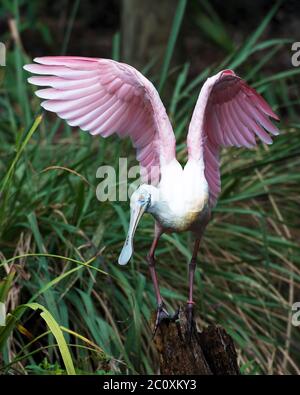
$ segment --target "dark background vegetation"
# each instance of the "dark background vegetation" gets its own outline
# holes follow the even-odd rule
[[[222,193],[203,242],[196,279],[196,296],[200,327],[216,322],[222,324],[235,340],[242,372],[246,374],[273,374],[300,373],[300,329],[291,324],[292,304],[300,300],[299,195],[300,162],[299,83],[300,69],[291,65],[291,44],[299,40],[300,6],[299,1],[242,1],[160,0],[42,1],[2,0],[0,7],[0,40],[7,46],[7,66],[0,69],[0,188],[0,244],[1,266],[0,301],[5,301],[9,314],[6,327],[0,328],[1,374],[62,374],[75,372],[86,374],[157,372],[157,362],[148,321],[156,303],[144,258],[151,243],[153,222],[146,216],[136,235],[136,254],[127,268],[118,267],[116,261],[123,242],[129,217],[128,203],[99,203],[95,195],[97,167],[103,164],[118,164],[118,156],[129,156],[129,164],[135,164],[134,152],[129,142],[120,142],[115,138],[100,141],[71,128],[51,114],[46,114],[40,122],[39,101],[26,81],[27,75],[21,67],[36,56],[63,54],[112,58],[130,63],[144,72],[157,86],[171,118],[178,143],[177,154],[182,163],[186,160],[185,138],[191,114],[201,86],[207,77],[224,68],[232,67],[268,100],[281,119],[279,136],[271,147],[262,145],[252,150],[224,149],[222,159]],[[162,292],[171,310],[185,302],[187,289],[186,266],[191,254],[190,235],[163,236],[158,249],[158,270],[162,285]]]

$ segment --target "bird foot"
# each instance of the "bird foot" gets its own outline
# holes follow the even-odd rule
[[[194,302],[192,302],[188,301],[187,304],[186,308],[187,324],[187,338],[190,343],[192,335],[192,334],[196,332],[196,325],[194,319]]]
[[[175,311],[176,312],[172,315],[169,314],[163,302],[162,304],[158,305],[157,310],[157,312],[155,326],[153,333],[153,338],[154,338],[158,328],[163,323],[177,322],[179,318],[179,309]]]
[[[164,303],[162,303],[158,305],[157,309],[157,313],[156,318],[155,325],[153,333],[153,338],[154,338],[158,328],[162,323],[162,322],[166,322],[170,321],[170,316],[168,312],[165,307]]]

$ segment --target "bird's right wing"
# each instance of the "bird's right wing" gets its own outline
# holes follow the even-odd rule
[[[251,87],[231,70],[225,70],[220,72],[206,81],[202,88],[197,101],[190,124],[187,138],[187,142],[189,157],[198,160],[203,158],[205,169],[205,177],[209,185],[210,197],[210,206],[214,205],[220,192],[221,188],[219,162],[219,155],[220,147],[227,147],[231,146],[252,148],[256,145],[256,137],[263,142],[267,144],[272,144],[272,139],[266,131],[270,132],[273,135],[278,135],[279,131],[268,117],[279,120],[265,100]]]
[[[170,162],[175,156],[175,138],[170,122],[158,93],[150,81],[131,66],[108,59],[59,56],[55,57],[44,57],[33,59],[37,63],[24,66],[25,70],[38,75],[28,78],[29,82],[35,85],[50,87],[36,91],[37,96],[45,100],[40,104],[47,110],[55,112],[58,116],[66,120],[69,125],[76,126],[95,135],[106,137],[116,133],[121,137],[129,136],[137,150],[137,158],[143,170],[144,180],[149,182],[150,178],[158,180],[158,175],[161,164]]]

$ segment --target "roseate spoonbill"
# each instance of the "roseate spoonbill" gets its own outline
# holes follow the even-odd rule
[[[27,79],[31,84],[50,87],[36,91],[36,95],[45,100],[41,104],[44,109],[54,112],[72,126],[76,126],[95,135],[107,137],[116,132],[121,138],[129,135],[137,152],[137,158],[148,181],[153,168],[159,170],[159,181],[157,185],[144,183],[132,194],[130,203],[131,215],[127,238],[119,258],[119,264],[126,265],[133,253],[133,237],[138,223],[145,211],[152,214],[155,220],[154,239],[147,258],[157,300],[157,315],[156,326],[169,316],[160,293],[155,267],[155,251],[159,239],[163,232],[175,232],[190,231],[196,236],[191,260],[188,267],[189,291],[187,306],[189,326],[193,320],[193,281],[196,264],[196,258],[201,238],[221,189],[219,153],[221,147],[233,146],[251,148],[256,145],[256,138],[267,144],[271,144],[272,140],[267,131],[274,135],[279,133],[269,118],[279,120],[264,99],[231,70],[224,70],[207,79],[202,88],[191,119],[187,136],[188,160],[183,169],[176,159],[175,148],[175,138],[172,127],[158,93],[150,81],[134,68],[126,64],[107,59],[58,56],[60,57],[40,57],[33,60],[37,63],[24,66],[25,70],[38,75]]]

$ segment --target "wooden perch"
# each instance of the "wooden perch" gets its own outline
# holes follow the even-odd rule
[[[162,322],[158,329],[154,339],[155,345],[159,355],[160,363],[160,373],[166,375],[239,375],[240,373],[237,362],[237,355],[232,338],[226,332],[221,326],[210,326],[201,332],[197,331],[195,326],[189,339],[187,333],[187,320],[185,312],[180,309],[178,322]]]

